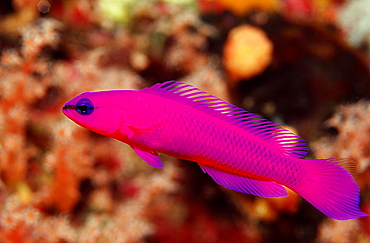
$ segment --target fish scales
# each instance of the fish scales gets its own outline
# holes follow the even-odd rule
[[[209,174],[217,183],[232,190],[264,197],[281,197],[289,195],[285,186],[296,192],[327,216],[340,220],[351,219],[368,216],[359,209],[359,188],[350,173],[343,168],[356,168],[356,162],[349,159],[303,159],[308,149],[306,142],[295,134],[261,117],[237,107],[185,83],[168,81],[139,91],[124,90],[89,92],[83,93],[67,102],[63,108],[63,113],[78,124],[95,132],[117,139],[130,145],[141,158],[153,167],[163,168],[158,152],[198,163],[204,172]]]
[[[154,142],[148,146],[160,152],[172,155],[172,156],[192,161],[197,161],[201,165],[217,168],[227,172],[252,177],[264,178],[266,180],[271,180],[289,183],[285,178],[279,178],[279,171],[292,167],[293,159],[281,154],[263,140],[256,137],[241,129],[214,118],[205,113],[180,103],[177,107],[167,105],[166,99],[162,98],[156,103],[151,103],[152,108],[161,117],[165,118],[163,122],[153,130],[154,134],[161,134],[161,144]],[[158,141],[155,139],[149,139],[154,136],[150,134],[142,134],[141,140]],[[271,158],[275,159],[270,163],[266,163],[265,160],[269,161]],[[180,116],[178,110],[182,111]],[[152,100],[148,96],[147,100]],[[277,162],[281,166],[276,166]]]
[[[214,167],[232,173],[272,181],[278,181],[289,185],[301,176],[302,172],[296,169],[294,158],[289,157],[279,151],[262,139],[240,128],[219,119],[215,118],[208,114],[188,105],[178,102],[177,106],[168,105],[168,98],[158,97],[154,99],[148,96],[148,102],[155,100],[159,103],[151,103],[151,109],[155,111],[161,117],[165,117],[164,122],[158,129],[161,129],[162,138],[166,142],[160,147],[155,150],[183,159],[194,161],[198,161],[199,164]],[[281,171],[295,170],[294,177],[281,177]],[[164,137],[173,139],[167,142]]]

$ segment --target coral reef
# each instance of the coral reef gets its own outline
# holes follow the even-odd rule
[[[338,158],[351,158],[359,162],[359,172],[362,173],[370,166],[370,139],[368,135],[370,132],[370,121],[368,115],[370,108],[370,102],[362,100],[354,104],[350,104],[339,107],[332,117],[323,124],[331,135],[324,137],[312,144],[312,148],[316,157],[321,158],[327,158],[331,157]]]
[[[320,0],[278,1],[233,1],[188,0],[179,2],[171,1],[121,1],[115,5],[107,1],[24,1],[14,0],[0,2],[0,242],[226,242],[366,242],[370,240],[370,218],[344,222],[327,219],[292,191],[289,197],[277,199],[260,198],[235,192],[219,186],[195,164],[163,156],[164,170],[157,170],[147,165],[126,145],[83,129],[66,119],[60,112],[64,102],[82,92],[94,90],[117,89],[140,89],[158,82],[174,79],[189,83],[215,95],[291,128],[308,140],[316,157],[350,157],[360,162],[360,172],[357,179],[361,188],[362,209],[370,214],[369,179],[369,112],[370,80],[366,48],[356,49],[349,46],[342,37],[345,30],[335,22],[339,12],[357,18],[351,9],[355,1]],[[233,29],[244,26],[264,33],[265,45],[269,51],[261,53],[261,58],[247,58],[249,68],[259,67],[246,81],[245,75],[234,83],[224,60],[223,51]],[[243,53],[243,47],[235,46],[231,54]],[[363,32],[354,28],[352,33],[363,36]],[[125,9],[120,13],[118,5]]]
[[[336,242],[340,243],[353,242],[366,242],[368,237],[364,236],[361,232],[361,228],[358,221],[352,220],[354,221],[338,221],[327,219],[321,225],[320,229],[318,233],[318,238],[321,242],[332,243]]]

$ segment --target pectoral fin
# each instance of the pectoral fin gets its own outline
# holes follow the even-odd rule
[[[161,134],[158,134],[153,128],[157,127],[162,121],[163,120],[158,120],[154,122],[140,123],[142,124],[136,123],[126,123],[127,128],[131,131],[128,133],[128,137],[129,139],[133,139],[136,136],[140,136],[144,135],[146,139],[156,140],[159,139]]]
[[[150,165],[156,168],[158,168],[162,169],[163,167],[162,163],[158,154],[156,151],[147,151],[136,148],[133,147],[133,150],[145,161]]]

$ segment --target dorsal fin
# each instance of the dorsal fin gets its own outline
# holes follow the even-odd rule
[[[241,128],[273,145],[283,153],[296,158],[303,158],[306,154],[308,150],[307,144],[302,138],[288,130],[274,123],[252,113],[244,110],[207,93],[193,86],[180,82],[172,81],[168,81],[163,83],[159,83],[151,87],[140,90],[143,92],[161,96],[166,98],[186,104],[203,112],[226,122],[234,126]]]
[[[356,179],[358,175],[359,171],[359,163],[356,161],[352,159],[344,158],[334,158],[330,159],[326,159],[334,163],[338,164],[352,175],[352,177]]]

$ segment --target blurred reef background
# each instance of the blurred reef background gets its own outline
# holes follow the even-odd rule
[[[346,157],[358,160],[360,169],[357,179],[361,189],[361,209],[370,215],[370,72],[370,1],[365,0],[116,0],[2,0],[0,7],[0,243],[12,243],[55,242],[59,243],[86,242],[146,242],[193,243],[235,242],[270,243],[274,242],[361,243],[370,242],[370,217],[347,221],[330,220],[293,192],[287,198],[269,199],[238,193],[219,186],[195,164],[164,156],[164,170],[154,169],[141,160],[127,145],[81,128],[62,115],[61,108],[66,101],[84,91],[111,89],[139,89],[172,79],[189,83],[217,96],[293,130],[309,142],[311,149],[310,158]]]

